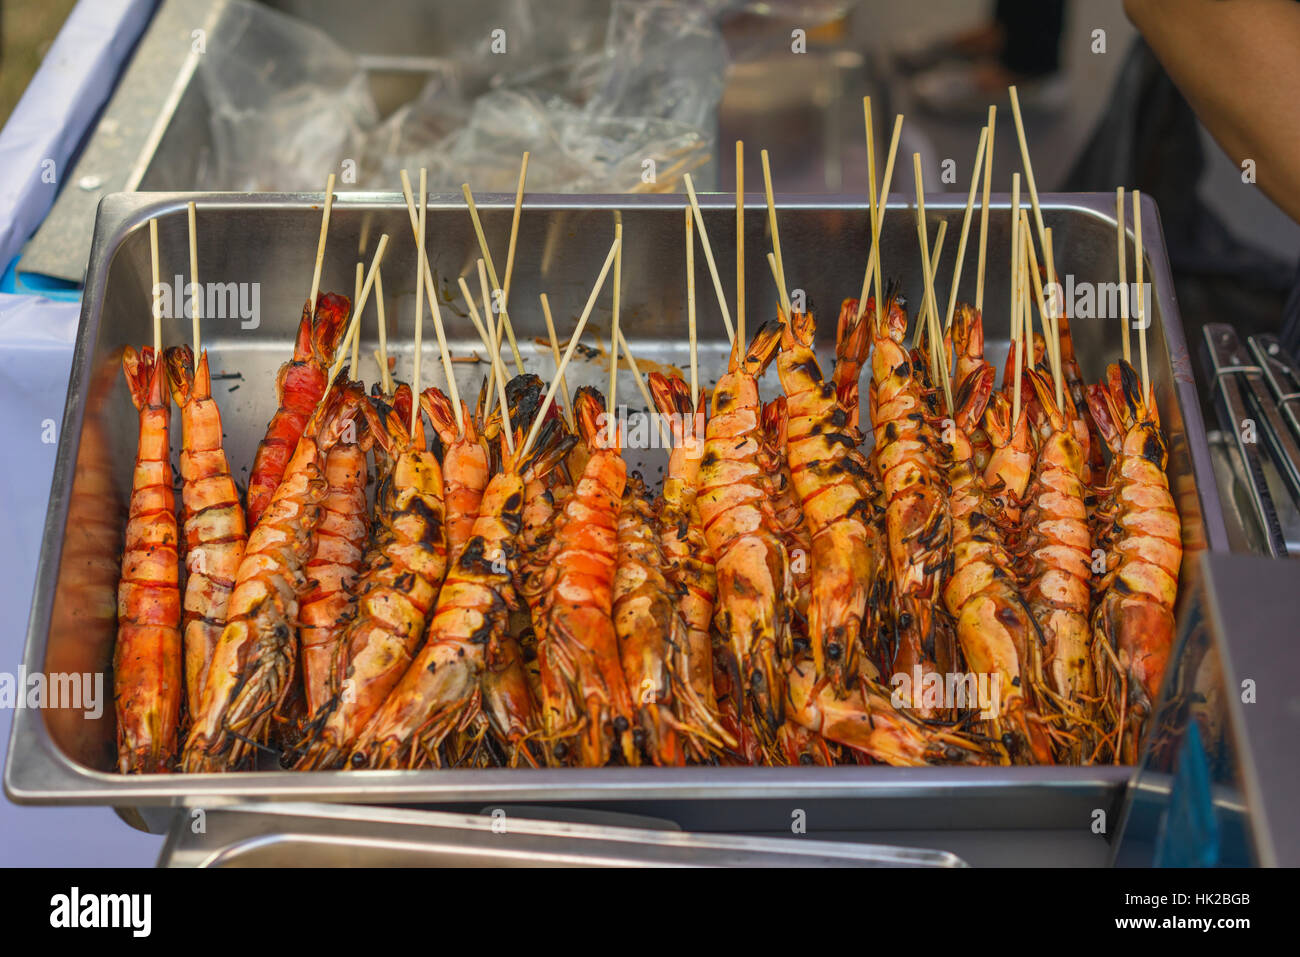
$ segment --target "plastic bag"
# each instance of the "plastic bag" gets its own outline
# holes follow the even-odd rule
[[[257,4],[234,0],[211,34],[197,71],[210,111],[212,154],[199,177],[208,188],[260,191],[319,190],[326,170],[339,169],[345,159],[359,157],[366,136],[379,122],[366,77],[355,58],[315,27]]]
[[[316,190],[327,171],[356,158],[356,187],[393,190],[399,169],[429,168],[431,190],[455,190],[468,179],[478,191],[514,191],[521,152],[530,151],[529,189],[548,192],[670,191],[678,188],[682,176],[710,159],[726,65],[726,49],[710,13],[691,3],[618,0],[611,7],[594,0],[561,0],[541,15],[536,4],[512,0],[481,24],[460,24],[473,42],[445,44],[456,55],[441,58],[418,95],[381,122],[358,61],[318,30],[241,0],[232,6],[236,29],[222,31],[221,48],[210,47],[199,68],[212,110],[213,159],[200,177],[209,188],[255,190]],[[510,56],[494,56],[492,42],[505,43]]]

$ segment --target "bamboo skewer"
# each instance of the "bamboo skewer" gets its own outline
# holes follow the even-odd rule
[[[477,267],[484,310],[484,323],[487,333],[487,343],[490,359],[499,369],[495,380],[503,419],[505,439],[508,453],[513,457],[514,453],[513,437],[509,431],[508,404],[505,388],[507,378],[501,356],[501,346],[495,331],[495,325],[492,320],[492,301],[484,261],[480,258],[477,262]],[[471,315],[473,314],[472,297],[468,300],[471,304]]]
[[[386,396],[391,396],[393,392],[393,384],[388,362],[386,319],[385,304],[381,271],[377,271],[375,285],[376,304],[378,317],[378,332],[379,346],[377,355],[381,373],[381,388]]]
[[[773,252],[778,279],[778,290],[782,309],[788,319],[793,316],[784,272],[770,170],[768,150],[763,149],[761,153],[769,225],[772,236]],[[745,344],[743,326],[738,326],[738,335],[741,339],[741,349]]]
[[[420,195],[417,226],[416,303],[416,315],[414,339],[414,358],[412,384],[411,434],[414,435],[415,423],[419,415],[419,402],[421,379],[422,347],[422,326],[424,306],[424,287],[420,281],[426,262],[427,178],[427,171],[423,166],[420,170]]]
[[[982,193],[975,308],[983,316],[984,286],[991,183],[993,170],[993,151],[996,126],[996,105],[990,105],[988,115],[986,152],[984,164],[984,179]]]
[[[1052,321],[1053,335],[1052,349],[1055,366],[1059,373],[1063,376],[1063,367],[1061,347],[1060,319],[1063,314],[1063,304],[1058,300],[1062,293],[1059,281],[1050,286],[1050,294],[1048,298],[1048,310]],[[1046,269],[1048,276],[1055,276],[1053,244],[1053,231],[1050,227],[1045,230],[1047,244],[1044,251]]]
[[[743,141],[737,139],[735,148],[736,204],[736,327],[743,347],[745,340],[745,277],[744,242],[745,238],[744,209],[744,156]]]
[[[989,131],[987,127],[981,132],[971,183],[959,238],[953,276],[944,324],[944,330],[950,329],[956,304],[976,192],[980,182]]]
[[[872,254],[877,247],[879,242],[878,213],[879,200],[877,189],[873,122],[870,96],[864,96],[863,103],[869,184],[868,189],[869,219],[868,229],[871,249],[868,256],[868,268],[864,282],[864,289],[873,282],[876,294],[875,319],[878,326],[882,314],[879,299],[879,255],[872,259]],[[866,296],[861,296],[859,300],[859,314],[865,309]]]
[[[706,260],[714,286],[729,340],[734,345],[736,337],[717,268],[694,188],[693,181],[690,174],[685,174],[684,179],[690,204],[699,233]]]
[[[1127,362],[1132,363],[1128,288],[1126,263],[1127,243],[1126,214],[1124,199],[1124,189],[1121,185],[1116,192],[1117,252],[1119,284],[1121,297],[1120,306],[1123,329],[1122,342],[1122,357]]]
[[[540,297],[541,304],[546,323],[556,369],[560,369],[561,357],[554,323],[547,296],[544,292]],[[571,432],[577,433],[576,421],[572,409],[572,396],[562,374],[556,373],[566,398],[561,410],[567,422]]]
[[[920,152],[913,152],[913,162],[917,204],[918,232],[921,246],[925,299],[930,330],[932,356],[937,356],[939,377],[942,385],[949,416],[955,411],[948,373],[948,360],[939,326],[937,307],[935,300],[924,204],[924,187]]]
[[[201,353],[200,321],[201,317],[203,296],[197,268],[198,259],[197,252],[196,208],[195,202],[189,202],[187,206],[188,216],[188,232],[191,279],[193,294],[191,298],[192,316],[192,331],[194,355],[196,363]]]
[[[503,294],[488,246],[474,199],[468,183],[464,183],[461,188],[471,215],[473,225],[492,285],[493,292],[500,298],[500,313],[515,362],[518,374],[523,375],[525,371],[513,330],[509,322],[508,313]]]
[[[1016,86],[1009,86],[1009,91],[1014,121],[1024,169],[1025,180],[1029,193],[1040,245],[1045,243],[1045,229],[1023,123]],[[1055,282],[1055,276],[1049,276],[1050,281]]]
[[[359,346],[360,336],[358,335],[352,342],[351,360],[348,375],[351,380],[357,381],[359,366]],[[365,270],[364,262],[356,262],[353,303],[359,298],[364,279]]]
[[[1022,331],[1022,314],[1020,294],[1020,269],[1021,247],[1020,224],[1020,175],[1017,171],[1012,178],[1012,236],[1010,314],[1011,336],[1015,354],[1015,361],[1012,366],[1013,374],[1013,411],[1012,426],[1014,430],[1019,419],[1021,392],[1021,369],[1024,357],[1024,345]]]
[[[151,308],[154,349],[156,357],[161,355],[162,347],[161,322],[161,291],[157,219],[151,218],[149,222],[151,266],[151,294],[152,304]],[[195,354],[195,363],[200,357]]]
[[[452,403],[460,435],[464,435],[463,413],[449,350],[447,346],[436,287],[433,281],[427,255],[417,253],[417,262],[422,266],[423,276],[423,287],[426,291],[434,323],[435,331],[441,353],[448,390]],[[407,171],[403,169],[400,174],[404,195],[413,236],[419,243],[420,249],[424,248],[423,242],[419,242],[419,220]],[[420,281],[417,275],[417,286]]]
[[[666,449],[672,449],[672,444],[670,432],[662,420],[655,414],[656,408],[653,398],[642,375],[625,336],[620,329],[618,336],[620,347],[632,373],[640,393],[647,407],[647,412],[658,425],[660,435]]]
[[[880,240],[893,172],[903,119],[903,115],[899,113],[896,117],[872,228],[873,232],[873,239],[859,301],[858,317],[860,318],[865,311],[870,286],[874,279],[875,291],[876,326],[882,322],[883,306],[881,301],[882,279],[881,273]]]
[[[495,341],[501,341],[508,318],[508,306],[512,280],[520,218],[528,165],[530,154],[526,151],[522,157],[510,232],[504,281],[500,294],[502,308],[496,324]],[[491,411],[493,399],[492,383],[497,373],[497,365],[491,365],[489,372],[487,411]],[[510,339],[514,338],[511,326]]]
[[[699,396],[698,373],[696,313],[695,269],[694,256],[694,221],[692,209],[687,208],[685,215],[688,332],[690,354],[690,382],[692,413],[697,409]]]
[[[520,454],[521,460],[525,457],[537,435],[567,366],[577,346],[603,284],[612,266],[621,243],[621,237],[616,237],[612,245],[583,310],[555,375],[540,407]]]
[[[332,206],[335,181],[335,175],[331,173],[327,178],[321,226],[319,235],[309,302],[310,314],[314,317],[319,289]]]
[[[1064,409],[1062,373],[1057,357],[1055,345],[1058,335],[1053,318],[1050,314],[1045,300],[1041,278],[1039,274],[1038,261],[1031,235],[1025,235],[1025,248],[1028,258],[1027,266],[1044,330],[1045,343],[1048,351],[1048,359],[1054,382],[1056,402],[1059,409]],[[1028,234],[1028,222],[1022,210],[1022,231]]]
[[[325,390],[322,394],[322,401],[343,366],[350,351],[353,338],[359,334],[359,316],[363,310],[390,238],[386,233],[381,235],[376,247],[374,258],[359,297],[359,302],[355,303],[352,315],[336,356],[335,362],[330,368]]]
[[[473,296],[463,276],[457,278],[459,288],[468,306],[470,320],[482,342],[487,353],[489,363],[493,365],[501,362],[500,349],[495,340],[490,312],[485,326],[480,316]],[[502,393],[502,411],[508,421],[508,410],[504,395],[503,377],[496,380],[497,387]],[[508,437],[506,443],[508,451],[513,455],[513,437]],[[484,300],[485,309],[490,309],[490,293]],[[484,287],[486,292],[486,275],[484,274]]]
[[[1143,400],[1148,401],[1150,390],[1147,344],[1147,333],[1146,304],[1144,300],[1144,257],[1142,233],[1141,192],[1134,188],[1132,195],[1134,231],[1134,273],[1137,286],[1137,311],[1139,354],[1141,365]]]
[[[617,381],[621,289],[622,233],[621,222],[616,222],[615,233],[616,248],[614,266],[612,319],[610,339],[611,357],[607,406],[608,428],[607,441],[608,447],[613,448],[617,440],[617,415],[615,402]]]
[[[930,258],[931,270],[929,281],[933,282],[938,273],[940,266],[940,261],[947,229],[947,220],[942,220],[939,224],[935,239],[932,245]],[[918,322],[914,331],[913,342],[913,348],[919,346],[922,336],[922,330],[928,322],[928,308],[923,295],[921,307],[918,311]]]

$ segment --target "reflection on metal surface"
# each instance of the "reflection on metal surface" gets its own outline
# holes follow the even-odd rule
[[[615,815],[605,815],[610,823],[583,823],[580,811],[575,820],[529,819],[496,808],[483,816],[367,807],[343,808],[311,803],[261,806],[240,806],[205,812],[204,831],[196,835],[186,816],[181,816],[169,834],[158,863],[173,867],[483,866],[714,867],[965,867],[963,860],[945,851],[801,839],[715,834],[689,834],[659,828],[646,829],[639,820],[619,821]]]

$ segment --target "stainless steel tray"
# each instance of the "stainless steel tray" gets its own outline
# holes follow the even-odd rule
[[[308,290],[319,221],[318,195],[120,194],[106,198],[99,212],[26,645],[27,667],[60,672],[97,672],[108,667],[115,630],[116,558],[134,451],[136,423],[119,370],[121,347],[150,338],[147,219],[158,216],[164,277],[187,272],[184,202],[198,202],[200,276],[205,283],[258,283],[261,324],[248,330],[232,319],[203,320],[215,373],[240,375],[217,384],[231,460],[240,479],[273,408],[272,374],[285,357]],[[257,800],[395,803],[478,809],[487,801],[566,803],[645,811],[705,830],[788,830],[792,808],[816,808],[826,827],[1085,827],[1093,809],[1116,807],[1129,771],[1124,768],[725,768],[283,773],[133,777],[111,774],[114,730],[111,706],[99,721],[71,711],[17,711],[5,774],[6,791],[16,802],[105,804],[141,810],[133,819],[159,828],[169,808]],[[571,330],[621,214],[625,235],[623,327],[639,359],[687,365],[682,198],[530,196],[525,204],[512,297],[512,316],[527,366],[547,378],[553,369],[548,351],[533,346],[532,337],[545,335],[536,294],[548,291],[563,337]],[[1147,270],[1155,296],[1150,341],[1151,374],[1171,448],[1170,479],[1184,521],[1184,595],[1201,549],[1226,549],[1226,535],[1155,206],[1145,201]],[[858,292],[867,246],[865,205],[860,199],[779,198],[784,265],[792,286],[805,289],[820,323],[819,347],[829,357],[839,301]],[[393,348],[402,378],[410,372],[415,252],[405,208],[394,194],[343,193],[335,204],[322,289],[351,292],[360,238],[391,234],[384,270]],[[1093,281],[1115,281],[1113,196],[1042,196],[1045,219],[1058,238],[1057,269]],[[460,196],[435,196],[430,210],[429,243],[454,353],[481,350],[453,295],[455,277],[470,270],[478,249]],[[1009,199],[997,195],[991,220],[986,300],[989,356],[999,364],[1006,351]],[[892,197],[882,244],[887,275],[897,275],[912,302],[920,301],[914,218],[902,197]],[[761,196],[747,200],[749,328],[775,311],[774,286],[758,251],[770,248]],[[702,378],[711,384],[724,366],[725,339],[702,256],[697,255]],[[1094,380],[1119,353],[1117,323],[1076,319],[1072,326],[1083,371]],[[705,217],[729,293],[733,284],[734,214],[729,196],[704,196]],[[513,197],[483,196],[479,204],[490,244],[503,257]],[[961,200],[949,194],[927,198],[928,214],[959,228]],[[571,366],[568,385],[604,384],[605,367],[593,362]],[[655,450],[629,455],[650,480],[657,478],[666,454]],[[608,333],[608,291],[592,320],[587,341]],[[462,391],[475,391],[485,365],[457,365]],[[618,396],[634,409],[642,406],[629,374],[621,374]],[[425,376],[442,381],[427,322]],[[189,320],[165,323],[166,343],[188,340]],[[973,298],[973,251],[964,274],[962,298]],[[372,317],[362,346],[367,356],[376,343]],[[763,382],[768,395],[780,388],[771,372]]]

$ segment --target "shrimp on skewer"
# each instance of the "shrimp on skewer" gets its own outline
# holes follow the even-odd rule
[[[185,746],[184,769],[193,772],[237,769],[268,739],[272,720],[290,693],[297,662],[299,599],[305,588],[305,565],[311,554],[313,532],[319,520],[319,506],[328,488],[323,473],[326,454],[353,425],[360,410],[356,396],[337,385],[309,420],[263,519],[251,534],[237,574],[227,622],[216,649],[203,690],[202,701]]]
[[[762,463],[764,437],[757,381],[780,345],[780,322],[766,322],[756,333],[748,352],[742,357],[743,342],[734,344],[729,371],[717,383],[699,471],[699,485],[696,499],[709,549],[715,558],[718,584],[719,628],[731,645],[745,716],[765,744],[772,743],[784,720],[784,670],[780,662],[792,655],[791,614],[794,596],[788,556],[775,530],[771,485]]]
[[[138,352],[128,346],[123,355],[123,369],[133,403],[139,412],[139,434],[118,593],[118,627],[114,655],[114,699],[117,724],[118,767],[122,773],[161,773],[169,770],[175,757],[183,695],[182,670],[181,597],[179,587],[178,539],[169,455],[170,399],[168,395],[166,366],[151,346]]]
[[[593,388],[580,389],[575,404],[580,431],[590,453],[584,473],[564,507],[563,516],[555,534],[553,557],[546,575],[538,641],[544,730],[562,760],[569,750],[568,739],[577,736],[578,761],[585,766],[604,766],[616,748],[630,765],[638,762],[632,731],[636,715],[623,673],[613,619],[613,589],[618,555],[617,517],[626,481],[626,466],[617,446],[608,447],[603,398]]]
[[[1089,400],[1097,425],[1114,453],[1111,485],[1103,516],[1114,524],[1107,553],[1107,573],[1100,586],[1101,598],[1092,616],[1093,642],[1092,654],[1104,706],[1120,737],[1115,758],[1135,764],[1144,724],[1154,708],[1172,649],[1174,630],[1173,610],[1182,555],[1180,517],[1168,487],[1167,467],[1168,453],[1152,396],[1142,397],[1139,375],[1125,362],[1108,367],[1107,387],[1089,389]]]
[[[702,754],[736,744],[686,679],[689,667],[686,628],[665,573],[665,561],[642,479],[634,475],[628,482],[618,520],[618,562],[615,574],[613,616],[625,677],[636,707],[639,727],[634,736],[640,738],[652,762],[657,765],[684,765],[689,741],[692,752]]]
[[[651,372],[647,379],[658,412],[672,423],[673,447],[660,496],[655,507],[667,578],[678,594],[677,607],[686,628],[685,653],[682,665],[685,679],[710,719],[701,723],[726,728],[730,746],[734,746],[739,733],[738,722],[725,721],[715,691],[713,621],[717,595],[716,567],[706,541],[696,500],[700,464],[704,451],[706,393],[701,391],[696,408],[692,410],[689,387],[680,376]],[[688,738],[688,746],[695,750],[700,741]],[[687,721],[686,715],[680,710],[676,712],[679,721]],[[696,757],[703,759],[707,756],[696,750]]]
[[[794,618],[792,625],[796,634],[795,643],[809,640],[808,612],[813,586],[812,535],[794,487],[788,455],[787,433],[789,412],[786,396],[782,395],[765,404],[762,411],[763,445],[761,460],[772,490],[772,509],[775,530],[787,552],[794,589]]]
[[[456,562],[448,572],[429,622],[425,644],[359,737],[348,761],[354,767],[395,768],[442,764],[438,748],[452,731],[466,728],[478,716],[481,703],[480,679],[486,662],[500,658],[499,648],[514,595],[511,586],[511,568],[517,561],[525,474],[553,469],[568,449],[542,434],[536,451],[525,464],[506,461],[504,469],[493,476],[482,496],[478,516]]]
[[[297,768],[307,770],[336,767],[348,756],[361,733],[402,676],[419,647],[446,570],[447,548],[442,473],[435,455],[426,450],[422,418],[415,417],[413,434],[407,430],[410,419],[374,396],[364,408],[370,433],[392,463],[377,492],[374,525],[364,571],[356,587],[356,610],[336,648],[342,677],[338,693],[323,712],[311,716]],[[410,394],[409,386],[398,386],[396,406],[402,393]]]
[[[345,330],[351,305],[347,297],[327,293],[319,298],[314,315],[308,302],[304,308],[296,339],[292,358],[280,368],[276,381],[278,405],[256,454],[250,474],[247,495],[247,525],[255,529],[279,484],[306,424],[324,393],[328,379],[328,369]]]
[[[1097,689],[1090,657],[1091,551],[1083,478],[1085,467],[1082,450],[1071,426],[1075,418],[1068,392],[1064,411],[1056,406],[1053,385],[1039,370],[1026,370],[1045,420],[1042,430],[1046,436],[1040,449],[1028,496],[1029,504],[1023,517],[1024,531],[1020,545],[1026,599],[1044,637],[1043,668],[1051,698],[1076,723],[1086,719]],[[1078,764],[1085,757],[1084,742],[1075,738],[1066,745],[1064,758]]]
[[[814,322],[811,315],[796,313],[784,327],[782,348],[776,366],[789,403],[788,443],[791,475],[811,532],[812,595],[807,621],[817,673],[844,688],[857,681],[862,628],[868,598],[876,589],[879,543],[871,524],[873,490],[870,486],[866,465],[857,452],[855,436],[848,431],[851,414],[841,403],[832,384],[824,382],[813,350]],[[848,300],[841,309],[840,326],[846,326],[846,316],[856,316],[857,300]],[[847,400],[857,403],[855,388]]]
[[[184,663],[187,712],[191,717],[199,713],[203,686],[216,646],[227,619],[228,604],[248,538],[244,514],[224,450],[220,410],[212,397],[208,352],[201,354],[196,371],[191,347],[182,345],[165,351],[172,393],[181,410],[183,442],[180,463],[182,477],[183,528],[187,574],[183,607]]]
[[[839,406],[848,414],[843,429],[855,438],[855,446],[861,442],[862,432],[859,426],[859,394],[862,371],[866,363],[872,343],[871,324],[868,317],[874,317],[874,299],[869,299],[866,307],[859,315],[857,299],[846,299],[842,304],[837,323],[836,344],[836,358],[832,378]]]
[[[429,418],[444,447],[442,470],[447,517],[448,566],[453,567],[470,538],[479,510],[480,501],[488,484],[488,451],[480,439],[467,407],[462,402],[464,433],[458,432],[455,415],[450,401],[436,386],[423,390],[420,399],[422,409]]]
[[[970,434],[973,425],[981,420],[992,391],[995,369],[973,355],[976,340],[982,343],[982,317],[968,306],[959,306],[954,318],[953,329],[959,367],[967,372],[957,388],[955,418],[944,434],[952,450],[952,465],[949,474],[953,528],[953,570],[944,587],[944,601],[956,624],[958,642],[970,671],[997,680],[987,700],[978,701],[979,714],[992,720],[996,736],[1009,744],[1014,758],[1027,763],[1050,763],[1053,756],[1032,696],[1028,667],[1040,660],[1038,625],[1016,587],[1012,561],[985,494]]]
[[[308,586],[299,603],[300,637],[305,713],[314,716],[337,694],[342,677],[336,670],[338,645],[354,605],[353,590],[363,566],[370,522],[367,494],[367,453],[372,443],[360,415],[326,454],[323,474],[328,488],[321,502],[319,522],[316,526],[311,557],[306,566]],[[367,401],[359,384],[344,386],[354,404],[359,408]]]
[[[955,658],[955,641],[941,605],[941,589],[950,554],[951,526],[943,446],[929,422],[926,388],[903,344],[908,319],[895,296],[886,305],[882,326],[876,329],[872,359],[875,411],[874,423],[875,451],[885,496],[887,542],[892,589],[891,612],[898,633],[897,648],[892,664],[895,673],[911,674],[918,666],[923,673],[948,673]],[[932,709],[921,709],[926,717],[935,717]],[[919,686],[914,703],[919,707]]]

